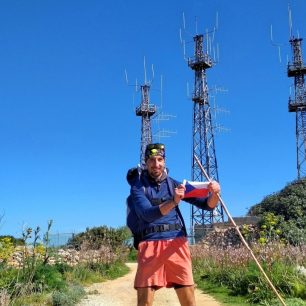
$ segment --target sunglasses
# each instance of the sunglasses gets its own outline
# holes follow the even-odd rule
[[[148,144],[146,148],[145,155],[145,160],[153,156],[159,155],[165,158],[165,147],[164,145],[159,143],[154,143],[156,144]]]
[[[150,151],[154,149],[160,150],[164,150],[165,148],[166,147],[162,144],[158,143],[154,144],[148,144],[147,146],[147,150],[151,150]]]

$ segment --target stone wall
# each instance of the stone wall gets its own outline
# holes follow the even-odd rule
[[[95,263],[109,263],[114,261],[119,255],[114,254],[110,247],[103,246],[98,250],[86,250],[64,249],[59,249],[56,251],[52,251],[49,256],[48,261],[49,264],[61,263],[65,263],[71,266],[74,266],[80,263],[84,263],[88,262]],[[24,258],[33,256],[33,250],[30,248],[24,249],[23,247],[19,247],[8,261],[8,265],[17,268],[21,268],[23,265]],[[43,256],[39,254],[35,254],[36,258],[43,259]]]
[[[218,225],[214,225],[213,230],[209,231],[205,236],[199,243],[209,246],[214,246],[220,248],[225,248],[233,246],[234,247],[238,247],[242,245],[242,242],[235,228],[218,227]],[[244,237],[249,243],[258,239],[259,238],[257,229],[256,225],[249,225],[247,226],[240,226],[239,228],[240,232],[244,233]]]

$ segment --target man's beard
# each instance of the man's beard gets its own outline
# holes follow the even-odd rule
[[[160,168],[162,169],[154,169],[149,172],[149,173],[151,176],[152,177],[155,179],[157,179],[161,177],[164,171],[164,168]]]

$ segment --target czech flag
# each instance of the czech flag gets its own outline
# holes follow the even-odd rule
[[[199,182],[183,180],[183,184],[185,187],[186,188],[184,198],[198,197],[207,197],[209,193],[208,187],[209,183],[210,182]]]

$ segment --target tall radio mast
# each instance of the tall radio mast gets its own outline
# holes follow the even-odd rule
[[[204,53],[204,38],[202,34],[194,36],[195,50],[194,57],[188,59],[188,66],[195,72],[194,85],[194,90],[192,99],[193,103],[192,141],[193,145],[192,152],[192,180],[197,181],[204,181],[206,180],[194,157],[197,156],[210,178],[219,181],[218,174],[217,159],[215,149],[214,134],[212,122],[211,107],[210,108],[207,80],[206,71],[213,66],[213,62],[208,53],[208,45]],[[224,220],[223,209],[219,204],[214,211],[208,211],[200,209],[192,205],[191,208],[191,224],[192,236],[195,237],[195,231],[205,227],[205,225],[211,225],[216,222],[223,222]]]
[[[290,8],[289,10],[290,36],[290,41],[292,52],[292,63],[288,63],[287,71],[288,77],[292,77],[294,80],[294,97],[289,96],[288,108],[289,112],[295,112],[296,116],[296,143],[297,165],[297,172],[298,180],[306,176],[306,91],[304,77],[306,73],[306,67],[303,62],[302,55],[302,38],[295,38],[292,34],[291,15]]]
[[[140,165],[144,165],[145,163],[145,151],[147,144],[153,143],[152,142],[152,136],[151,117],[155,114],[156,110],[156,106],[152,104],[150,104],[150,94],[149,96],[150,88],[150,84],[145,81],[144,85],[140,85],[141,95],[141,104],[136,109],[136,115],[141,117],[142,121],[141,122],[141,133],[140,156]]]

